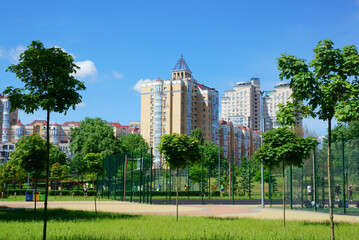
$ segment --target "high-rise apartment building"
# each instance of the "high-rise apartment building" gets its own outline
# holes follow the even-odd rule
[[[193,129],[200,128],[203,132],[203,137],[207,140],[217,141],[218,115],[219,100],[218,93],[214,88],[211,88],[199,83],[193,78],[192,73],[182,55],[172,70],[172,75],[171,79],[165,80],[159,79],[149,82],[143,83],[141,90],[141,134],[154,150],[154,162],[155,166],[161,166],[161,156],[156,147],[160,142],[160,139],[163,134],[170,134],[175,132],[181,134],[189,134]]]
[[[249,127],[255,131],[259,131],[261,118],[260,111],[260,78],[253,78],[249,81],[243,82],[238,82],[233,88],[233,90],[229,90],[225,91],[225,96],[221,98],[221,111],[222,119],[228,122],[230,122],[235,126],[242,126]]]
[[[268,91],[264,91],[263,94],[262,98],[263,104],[263,130],[265,131],[270,130],[270,129],[279,127],[278,123],[276,121],[276,113],[279,109],[278,105],[280,104],[284,104],[288,101],[294,101],[290,97],[292,93],[292,91],[288,82],[282,82],[277,84],[274,88],[274,90]],[[296,121],[297,126],[298,125],[302,125],[302,120],[298,119]]]
[[[9,142],[10,140],[10,130],[12,125],[16,125],[18,118],[18,110],[14,111],[15,112],[10,112],[10,102],[7,96],[0,94],[0,134],[1,132],[0,138],[0,142]]]

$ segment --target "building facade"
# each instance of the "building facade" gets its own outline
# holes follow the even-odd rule
[[[287,101],[293,102],[293,99],[290,97],[292,93],[292,91],[288,82],[279,82],[274,88],[274,90],[268,91],[264,91],[262,96],[263,106],[263,130],[266,131],[271,130],[269,129],[280,127],[276,120],[276,113],[279,109],[278,105],[281,104],[286,104]],[[297,118],[296,123],[296,124],[301,126],[302,124],[302,120]]]
[[[170,134],[175,132],[181,134],[190,134],[191,131],[197,128],[201,129],[205,140],[217,141],[218,115],[219,100],[218,93],[214,88],[211,88],[199,83],[193,78],[192,73],[182,55],[172,70],[172,75],[171,79],[165,80],[159,79],[149,82],[143,83],[141,90],[141,133],[144,138],[154,150],[154,163],[156,167],[162,165],[161,156],[156,147],[160,142],[162,134]]]
[[[261,120],[260,111],[260,78],[253,78],[249,81],[245,82],[238,82],[233,88],[233,90],[229,90],[225,91],[225,96],[221,98],[221,113],[223,121],[231,122],[235,126],[242,126],[249,127],[256,131],[260,131],[260,124]]]

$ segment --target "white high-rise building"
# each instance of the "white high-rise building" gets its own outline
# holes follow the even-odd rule
[[[263,130],[266,131],[271,129],[274,128],[280,127],[276,120],[276,113],[279,109],[278,105],[280,104],[284,104],[289,101],[293,103],[293,99],[290,98],[292,91],[288,82],[279,82],[274,88],[274,90],[268,91],[264,91],[263,94],[262,98],[263,102],[263,124],[264,122]],[[303,120],[297,119],[296,122],[297,125],[301,125]]]
[[[260,113],[260,78],[253,78],[249,81],[243,82],[238,82],[233,88],[233,90],[229,90],[225,91],[225,97],[221,97],[221,111],[222,119],[228,122],[230,122],[235,126],[242,126],[249,127],[255,131],[260,131],[260,122],[261,118]]]

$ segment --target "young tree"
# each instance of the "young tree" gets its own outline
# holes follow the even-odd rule
[[[68,159],[66,153],[63,152],[58,149],[60,148],[51,144],[50,153],[50,166],[51,166],[56,163],[58,163],[62,165],[66,165],[68,163]]]
[[[114,134],[112,127],[101,119],[99,118],[85,118],[81,123],[80,127],[71,129],[70,135],[73,140],[69,146],[72,152],[76,154],[80,154],[85,157],[89,153],[100,153],[103,157],[114,154],[120,152],[120,148],[119,143]]]
[[[146,142],[140,134],[127,134],[129,135],[124,135],[119,138],[121,147],[124,152],[130,152],[144,150],[146,153],[149,147],[148,143]]]
[[[51,168],[51,176],[56,179],[57,186],[58,188],[58,181],[67,177],[68,177],[70,170],[70,166],[66,165],[61,165],[61,164],[57,162],[53,164]],[[62,185],[61,186],[62,188]]]
[[[0,170],[0,192],[2,192],[3,184],[7,181],[5,180],[21,178],[22,177],[22,173],[20,167],[15,165],[12,165],[11,163],[7,163],[3,165],[2,166]],[[8,189],[8,184],[6,184],[6,189]]]
[[[166,163],[171,169],[176,169],[177,174],[176,183],[176,221],[178,221],[178,195],[179,185],[178,183],[179,169],[183,169],[187,167],[193,165],[201,160],[201,155],[199,151],[199,141],[195,138],[188,137],[187,135],[181,135],[174,133],[170,135],[165,134],[161,138],[160,144],[157,147],[160,153],[164,155]]]
[[[249,200],[251,197],[251,191],[254,186],[253,184],[254,172],[255,170],[252,162],[252,166],[249,161],[247,161],[245,157],[244,158],[241,162],[241,164],[239,168],[238,169],[239,180],[240,186],[239,188],[243,190],[243,195],[245,195],[247,191],[248,195]]]
[[[315,138],[311,137],[306,138],[295,136],[294,132],[285,127],[281,127],[276,129],[272,129],[262,134],[263,138],[262,146],[255,152],[256,159],[266,167],[273,168],[282,166],[283,182],[283,224],[285,227],[285,166],[294,166],[301,167],[303,163],[303,160],[309,157],[311,152],[319,142]]]
[[[97,186],[95,185],[95,181],[98,176],[102,176],[104,173],[103,157],[102,156],[100,153],[88,153],[84,158],[85,163],[86,161],[86,166],[85,171],[91,178],[92,179],[95,192],[94,196],[95,208],[96,216],[97,214],[96,198],[97,196]]]
[[[219,147],[211,141],[204,141],[204,143],[202,147],[203,149],[204,162],[204,166],[208,169],[208,180],[209,196],[210,198],[210,188],[211,186],[210,179],[212,176],[213,169],[214,171],[218,165],[218,159]]]
[[[28,113],[33,113],[40,108],[47,112],[47,141],[46,179],[45,201],[44,208],[44,218],[43,239],[46,239],[48,190],[49,172],[50,144],[50,112],[66,113],[71,106],[74,110],[77,104],[81,103],[81,97],[77,91],[86,90],[83,82],[76,80],[73,75],[79,67],[74,64],[74,60],[72,56],[61,49],[56,47],[49,48],[45,48],[43,44],[39,41],[33,41],[24,53],[20,54],[19,63],[11,66],[6,70],[14,73],[25,84],[24,88],[19,88],[9,87],[3,92],[9,95],[9,99],[11,103],[11,112],[18,108]]]
[[[319,42],[314,51],[314,59],[308,64],[303,60],[287,54],[283,54],[278,60],[278,68],[280,71],[280,79],[290,79],[290,86],[293,91],[291,97],[298,102],[290,103],[282,107],[278,116],[287,125],[292,125],[294,121],[297,117],[315,117],[328,122],[328,152],[327,156],[328,168],[328,182],[330,215],[331,237],[335,240],[334,229],[331,176],[331,136],[331,125],[333,118],[343,122],[349,122],[359,119],[359,57],[357,49],[354,45],[345,46],[341,49],[334,48],[334,43],[330,40],[325,40]],[[301,115],[294,114],[295,111],[301,113]],[[307,105],[300,105],[299,102],[305,103]]]
[[[38,175],[46,169],[46,165],[47,159],[46,155],[47,151],[46,141],[45,141],[38,135],[30,135],[21,138],[16,144],[16,149],[12,152],[10,154],[11,159],[10,159],[9,163],[15,166],[18,166],[27,173],[35,172],[35,193],[37,190],[37,183]],[[36,212],[36,197],[35,200],[34,207]]]
[[[189,168],[189,176],[188,176],[191,183],[200,183],[202,178],[201,177],[201,165],[197,163]],[[206,181],[207,181],[207,177],[205,176],[203,176],[203,180]],[[204,171],[207,171],[206,167],[205,169],[204,167]]]

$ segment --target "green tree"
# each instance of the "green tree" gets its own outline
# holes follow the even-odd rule
[[[51,176],[56,179],[57,186],[58,186],[58,182],[59,180],[67,178],[69,174],[70,170],[70,166],[66,165],[61,165],[60,163],[56,162],[51,167]]]
[[[203,132],[202,131],[200,128],[196,128],[196,129],[191,131],[190,136],[192,138],[194,138],[198,140],[201,146],[203,145],[205,140],[204,140],[203,136]]]
[[[85,173],[89,175],[93,182],[94,189],[96,194],[94,194],[95,209],[96,215],[97,213],[96,199],[97,195],[97,186],[95,186],[95,181],[98,176],[102,176],[104,173],[104,169],[103,158],[101,154],[99,153],[88,153],[84,158],[84,160],[86,163]]]
[[[247,191],[248,195],[249,200],[251,197],[251,192],[254,186],[253,183],[254,174],[255,170],[253,162],[251,165],[250,160],[248,162],[245,157],[244,157],[239,168],[238,167],[239,183],[239,189],[242,189],[243,191],[243,195],[245,195]]]
[[[199,141],[195,138],[188,137],[187,135],[181,135],[174,133],[170,135],[165,134],[161,138],[160,144],[157,147],[160,153],[164,155],[166,163],[170,168],[171,170],[176,169],[177,174],[176,183],[176,221],[178,221],[178,195],[179,185],[178,183],[179,169],[183,169],[188,166],[192,166],[201,160],[201,156],[199,152]]]
[[[204,166],[208,169],[207,174],[208,172],[208,180],[209,198],[210,196],[210,189],[211,185],[210,180],[212,176],[213,171],[218,167],[219,147],[211,141],[204,141],[204,143],[202,147],[200,148],[203,148]]]
[[[263,140],[262,145],[255,153],[255,158],[266,167],[270,168],[274,168],[282,166],[283,182],[283,224],[285,227],[285,166],[292,166],[301,167],[303,164],[303,160],[308,158],[310,156],[311,152],[316,146],[318,142],[315,138],[311,137],[306,138],[295,136],[294,132],[285,127],[281,127],[276,129],[272,129],[264,133],[263,134]]]
[[[76,154],[80,154],[85,157],[89,153],[100,153],[103,157],[111,155],[120,152],[120,147],[119,142],[114,135],[113,128],[103,120],[99,118],[85,118],[81,123],[80,127],[71,129],[70,135],[73,140],[69,146],[72,152]]]
[[[283,54],[278,60],[278,68],[280,71],[280,79],[290,79],[290,86],[293,91],[291,97],[297,101],[281,107],[278,118],[286,125],[292,125],[295,118],[300,117],[315,117],[328,122],[328,152],[327,156],[328,166],[328,182],[330,214],[331,237],[335,240],[334,228],[331,177],[331,156],[332,119],[335,118],[342,122],[350,122],[359,119],[359,57],[357,49],[354,45],[345,46],[341,49],[334,48],[334,43],[330,40],[325,40],[319,42],[315,49],[313,50],[315,54],[313,60],[308,64],[303,60],[287,54]],[[293,114],[294,110],[298,110],[299,115]],[[299,102],[305,102],[307,105],[300,105]]]
[[[20,54],[19,63],[15,65],[11,65],[7,70],[16,74],[16,77],[20,79],[25,84],[24,88],[15,88],[11,86],[6,89],[4,93],[9,95],[9,99],[11,103],[11,112],[18,108],[28,113],[33,113],[40,108],[47,112],[47,141],[46,179],[45,201],[44,208],[44,218],[43,239],[46,239],[47,217],[48,186],[49,174],[50,142],[50,112],[66,113],[71,106],[74,110],[77,104],[81,103],[81,95],[77,92],[86,89],[83,83],[75,79],[73,75],[79,67],[74,64],[74,60],[72,56],[61,49],[56,47],[49,48],[45,48],[43,44],[39,41],[33,41],[24,52]]]
[[[3,184],[7,182],[6,181],[10,179],[14,179],[21,178],[23,174],[19,166],[14,165],[10,163],[3,164],[0,170],[0,192],[4,191],[3,190]],[[8,189],[8,184],[6,184],[6,189]]]
[[[197,163],[189,168],[189,176],[188,176],[191,183],[200,183],[202,179],[201,178],[201,164],[199,164]],[[203,176],[203,180],[206,181],[207,181],[207,176]],[[206,167],[205,169],[204,167],[204,171],[207,171]]]
[[[124,135],[119,138],[121,147],[124,152],[137,152],[141,150],[141,149],[145,151],[146,153],[149,147],[148,143],[146,142],[140,134],[127,134],[129,135]]]
[[[60,151],[58,147],[51,144],[50,153],[50,165],[51,167],[54,163],[58,163],[62,165],[66,165],[68,163],[68,159],[66,153]]]
[[[46,142],[37,133],[36,135],[31,135],[23,137],[16,143],[16,149],[10,153],[11,160],[10,158],[9,163],[15,166],[18,166],[27,173],[35,173],[35,191],[37,191],[37,181],[39,174],[46,169],[47,156],[46,158],[47,149]],[[34,208],[36,212],[36,197],[35,199]]]

